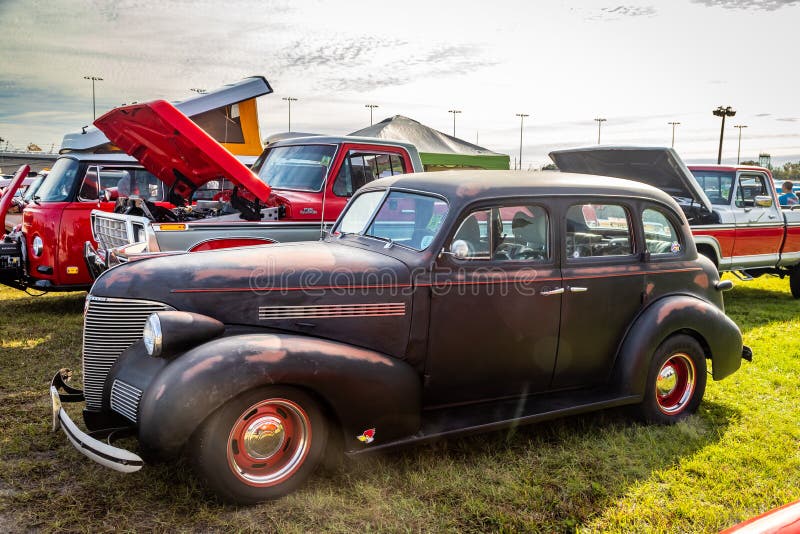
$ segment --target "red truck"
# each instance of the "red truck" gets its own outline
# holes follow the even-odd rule
[[[621,147],[607,146],[551,151],[550,156],[561,171],[617,177],[641,181],[660,188],[670,194],[679,202],[689,221],[698,251],[713,260],[720,271],[730,271],[744,280],[768,274],[789,278],[791,294],[800,299],[800,209],[781,208],[770,170],[761,167],[721,165],[686,165],[674,150],[667,148]]]
[[[154,210],[143,199],[131,198],[112,213],[92,212],[92,225],[99,250],[86,246],[86,266],[97,274],[116,263],[172,252],[198,251],[269,243],[320,239],[321,232],[337,219],[347,201],[358,188],[379,177],[423,171],[417,148],[408,143],[373,138],[318,136],[286,139],[269,145],[250,170],[241,164],[213,139],[167,102],[157,101],[113,110],[94,123],[118,146],[134,155],[170,189],[168,196],[179,206],[172,210]],[[222,193],[208,201],[201,201],[189,209],[182,205],[197,189],[213,181],[231,183],[234,187],[230,194]]]
[[[65,135],[59,157],[23,212],[22,224],[3,236],[0,251],[0,266],[11,266],[0,270],[0,283],[22,290],[67,291],[88,289],[94,280],[84,262],[85,242],[93,242],[90,221],[91,210],[114,211],[117,195],[133,192],[164,210],[173,207],[163,184],[135,159],[123,153],[98,129]],[[254,77],[180,102],[175,105],[224,146],[251,164],[262,151],[257,118],[256,97],[273,91],[264,77]],[[9,187],[3,195],[14,195]],[[0,220],[5,219],[6,211],[1,211]]]

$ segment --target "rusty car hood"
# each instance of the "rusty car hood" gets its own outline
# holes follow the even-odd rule
[[[242,323],[236,315],[252,301],[286,303],[293,305],[314,304],[324,298],[358,298],[364,288],[372,288],[379,282],[388,289],[407,287],[410,283],[410,271],[403,262],[384,254],[335,242],[299,242],[267,245],[165,256],[123,264],[107,271],[97,279],[91,291],[93,297],[127,298],[157,301],[168,304],[179,310],[207,314],[220,320]]]
[[[194,190],[212,180],[224,178],[245,189],[262,201],[267,202],[271,189],[225,148],[169,102],[162,100],[150,102],[116,108],[97,119],[94,123],[114,144],[136,159],[170,188],[171,192],[185,199],[190,198]]]
[[[567,172],[623,178],[648,184],[664,191],[674,197],[689,199],[712,211],[711,203],[675,150],[670,148],[652,147],[600,146],[551,151],[549,156],[562,172]]]

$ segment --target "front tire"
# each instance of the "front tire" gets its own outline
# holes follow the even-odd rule
[[[792,296],[796,299],[800,299],[800,266],[795,266],[790,274],[789,278],[790,288]]]
[[[319,463],[326,447],[328,428],[323,414],[317,402],[307,393],[291,387],[271,386],[248,391],[228,402],[211,415],[196,432],[191,441],[189,450],[198,473],[207,486],[226,501],[243,504],[250,504],[281,497],[297,489],[313,472]]]
[[[699,343],[690,336],[681,334],[669,337],[656,349],[649,370],[643,402],[638,407],[638,415],[646,421],[663,424],[672,424],[687,417],[696,411],[703,397],[707,380],[705,355]]]

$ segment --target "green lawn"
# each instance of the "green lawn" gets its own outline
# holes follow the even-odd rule
[[[222,506],[200,488],[184,463],[150,466],[135,474],[123,475],[98,466],[75,451],[62,433],[51,434],[47,382],[60,366],[80,369],[82,295],[32,297],[13,290],[0,290],[0,422],[0,531],[35,529],[61,531],[150,530],[158,531],[237,530],[321,531],[470,531],[713,532],[800,497],[800,344],[800,302],[790,298],[787,281],[767,278],[738,285],[727,295],[727,312],[738,322],[756,360],[722,382],[710,382],[699,414],[674,427],[646,426],[628,421],[622,411],[604,412],[475,437],[445,441],[398,452],[361,458],[316,474],[303,490],[279,501],[249,508]]]

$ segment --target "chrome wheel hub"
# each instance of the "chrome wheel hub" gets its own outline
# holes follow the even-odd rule
[[[285,432],[282,422],[279,418],[272,416],[266,416],[257,419],[251,423],[245,431],[243,438],[244,448],[247,454],[254,459],[263,460],[270,458],[280,450],[285,441]]]
[[[670,394],[675,388],[677,384],[677,374],[674,367],[668,363],[661,369],[656,384],[659,396],[665,396]]]

